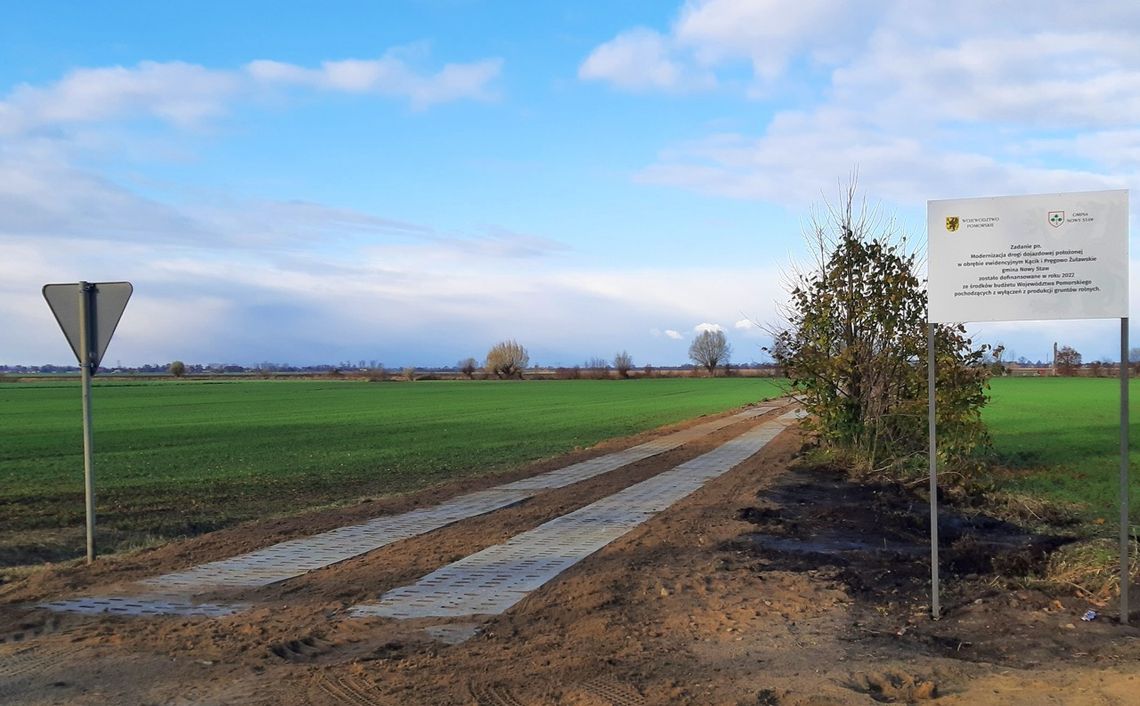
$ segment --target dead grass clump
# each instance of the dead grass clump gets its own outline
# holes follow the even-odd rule
[[[1060,548],[1050,555],[1042,581],[1048,587],[1059,590],[1071,591],[1095,604],[1103,605],[1119,594],[1119,545],[1116,539],[1098,538],[1073,543]],[[1140,576],[1140,545],[1134,540],[1131,544],[1129,565],[1131,579],[1134,583]]]
[[[1072,527],[1082,523],[1084,507],[1081,503],[1068,502],[1021,493],[996,491],[984,493],[984,508],[995,517],[1025,526],[1048,527]]]

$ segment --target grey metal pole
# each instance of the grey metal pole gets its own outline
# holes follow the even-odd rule
[[[1120,624],[1127,624],[1129,620],[1130,550],[1129,523],[1129,387],[1128,360],[1128,343],[1129,335],[1128,318],[1124,316],[1121,320],[1120,395],[1120,415],[1121,419],[1120,442],[1120,550],[1121,573],[1120,594]]]
[[[936,441],[935,356],[935,324],[928,323],[928,402],[929,448],[929,472],[931,564],[931,602],[932,618],[937,621],[940,617],[940,598],[938,536],[937,475]]]
[[[92,377],[92,349],[95,339],[93,321],[92,302],[94,286],[87,282],[79,282],[79,329],[81,361],[84,460],[85,499],[86,505],[86,559],[89,564],[95,560],[95,502],[91,389]]]

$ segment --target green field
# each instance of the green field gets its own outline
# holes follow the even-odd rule
[[[454,478],[494,472],[613,438],[780,395],[776,382],[754,378],[542,382],[424,381],[413,383],[375,383],[344,381],[187,381],[132,383],[97,380],[93,393],[98,511],[101,545],[111,549],[154,539],[195,534],[248,519],[365,496],[412,490]],[[0,384],[0,566],[81,555],[83,542],[73,540],[84,520],[80,388],[73,382]]]
[[[496,472],[612,438],[779,395],[779,384],[762,378],[609,381],[368,383],[348,381],[188,381],[132,383],[98,380],[94,391],[98,504],[101,546],[108,549],[203,532],[249,519],[369,496],[408,491],[456,478]],[[1000,463],[1015,471],[998,477],[1006,489],[1084,504],[1088,518],[1104,517],[1110,526],[1118,512],[1118,382],[1113,379],[1062,378],[1032,379],[993,379],[990,404],[984,413]],[[0,384],[0,566],[79,556],[82,551],[83,493],[79,386],[76,381]],[[1133,474],[1132,493],[1140,506],[1140,476]]]
[[[991,400],[983,414],[1001,462],[1019,471],[1001,482],[1008,488],[1058,500],[1084,504],[1088,518],[1103,517],[1111,526],[1119,515],[1119,380],[1109,378],[998,378],[991,380]],[[1132,506],[1132,523],[1140,522],[1140,475],[1136,474],[1140,450],[1133,445],[1130,455]],[[1130,436],[1134,441],[1140,428],[1140,418],[1133,414],[1130,421]],[[1131,380],[1129,397],[1140,395],[1140,380]]]

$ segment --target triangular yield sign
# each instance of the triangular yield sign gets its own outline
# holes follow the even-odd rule
[[[133,290],[130,282],[109,282],[105,283],[92,283],[90,292],[91,338],[91,363],[94,371],[101,361]],[[83,290],[82,283],[48,284],[43,287],[43,294],[81,366],[84,358],[80,344],[80,300]]]

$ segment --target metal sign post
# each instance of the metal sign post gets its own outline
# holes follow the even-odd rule
[[[1129,392],[1128,347],[1129,338],[1128,318],[1124,316],[1121,320],[1120,397],[1120,415],[1121,419],[1120,440],[1120,558],[1121,569],[1120,590],[1120,604],[1121,624],[1127,624],[1129,620],[1130,548],[1129,517]]]
[[[936,414],[935,383],[936,379],[935,358],[936,354],[935,335],[935,324],[928,322],[928,418],[929,440],[929,487],[931,559],[931,592],[932,597],[931,606],[933,620],[940,619],[940,597],[938,537],[937,467],[936,444]]]
[[[48,284],[43,287],[43,294],[72,348],[81,369],[86,523],[86,555],[88,564],[93,562],[96,554],[95,539],[95,496],[91,392],[92,380],[133,290],[129,282],[94,283],[80,282],[71,284]]]

